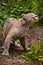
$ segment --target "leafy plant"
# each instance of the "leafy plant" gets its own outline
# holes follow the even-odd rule
[[[0,26],[3,26],[3,24],[7,18],[12,17],[14,17],[18,19],[19,18],[20,18],[22,13],[34,12],[35,13],[39,15],[40,17],[40,20],[38,21],[42,21],[43,15],[42,16],[43,13],[42,14],[43,10],[42,12],[43,8],[40,7],[40,0],[8,0],[8,3],[7,1],[6,3],[7,0],[5,0],[1,2],[0,5],[0,24],[1,22]],[[41,8],[41,9],[40,10],[40,8]],[[41,12],[41,13],[40,14],[40,12]],[[33,26],[34,26],[34,25],[33,24]],[[41,16],[40,16],[40,15],[41,15]]]
[[[32,44],[30,48],[24,53],[23,53],[22,57],[28,62],[30,61],[35,62],[33,61],[43,62],[43,44]]]

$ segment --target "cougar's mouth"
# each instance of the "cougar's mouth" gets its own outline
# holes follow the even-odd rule
[[[38,16],[37,17],[33,17],[34,21],[34,22],[38,22],[39,19]]]

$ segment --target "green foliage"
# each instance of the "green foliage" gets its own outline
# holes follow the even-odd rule
[[[3,24],[7,18],[11,17],[20,18],[22,16],[19,16],[23,13],[33,12],[39,15],[41,23],[43,18],[43,17],[42,13],[43,15],[42,11],[43,13],[43,6],[41,9],[40,4],[40,0],[8,0],[8,3],[7,0],[2,0],[2,3],[0,5],[0,23],[2,27],[3,25]],[[4,2],[3,3],[3,1],[4,1]],[[7,3],[6,4],[6,2],[7,2]]]
[[[22,57],[28,62],[31,61],[39,61],[43,62],[43,44],[32,44],[30,48],[25,52],[27,53],[23,53]]]

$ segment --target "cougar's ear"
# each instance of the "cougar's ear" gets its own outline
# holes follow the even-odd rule
[[[21,17],[24,18],[25,16],[25,14],[22,14]]]
[[[27,21],[25,21],[26,19],[26,14],[23,14],[21,15],[23,19],[25,19],[23,22],[24,25]]]

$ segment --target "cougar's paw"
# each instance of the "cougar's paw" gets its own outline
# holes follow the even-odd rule
[[[2,55],[5,56],[9,56],[9,55],[8,51],[3,51]]]
[[[4,46],[0,47],[3,49],[4,49]]]

